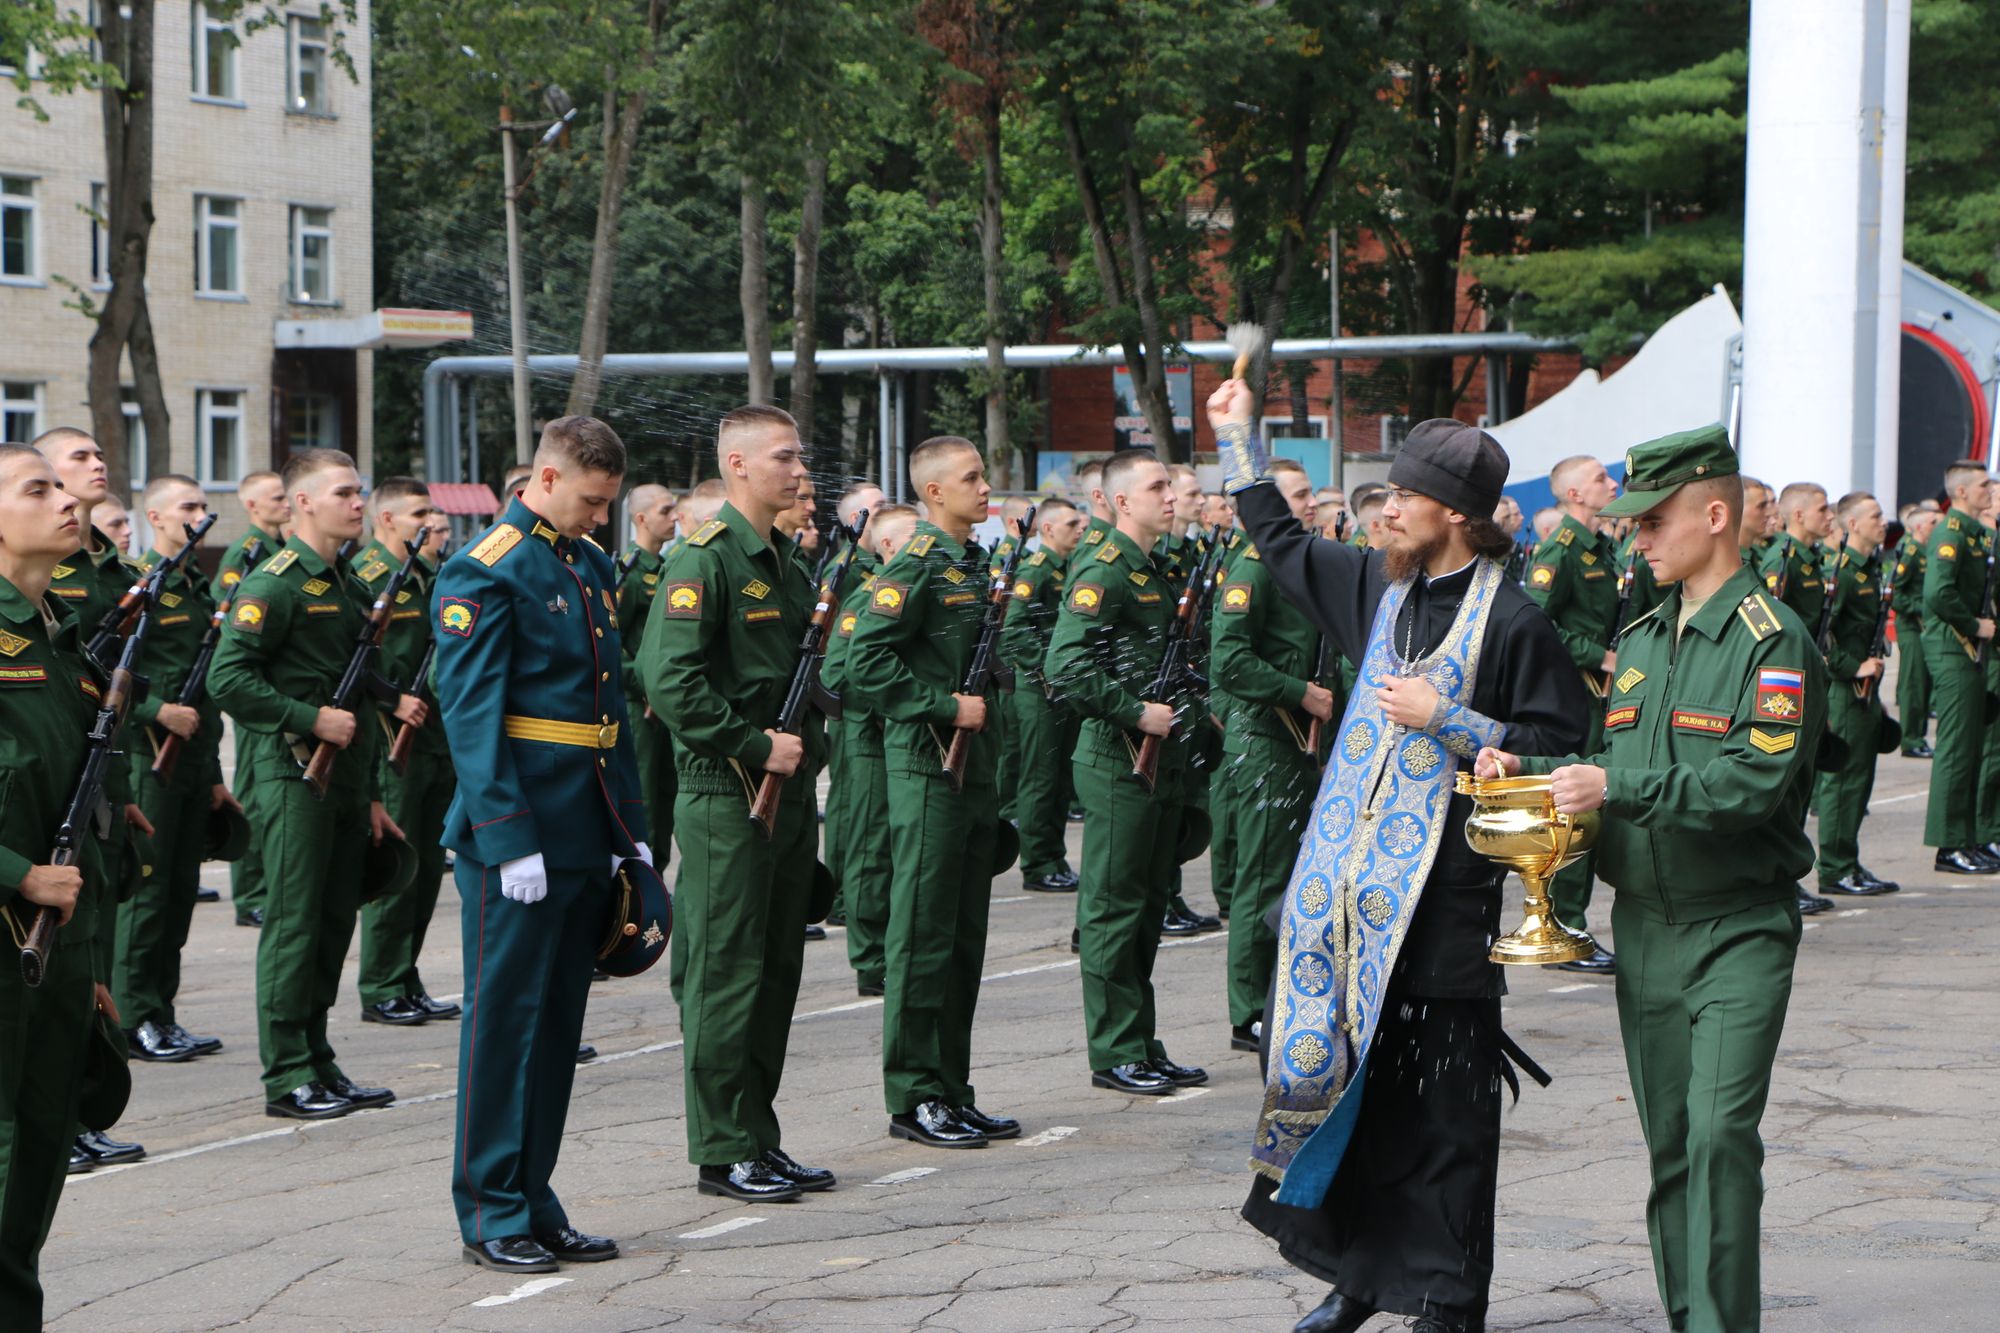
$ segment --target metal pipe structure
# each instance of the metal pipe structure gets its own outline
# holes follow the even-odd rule
[[[521,244],[518,215],[518,150],[514,139],[511,109],[503,106],[500,110],[500,129],[503,146],[503,186],[505,212],[511,355],[509,359],[509,369],[513,379],[516,455],[516,463],[525,464],[530,461],[532,450],[530,435],[528,360],[521,266]]]

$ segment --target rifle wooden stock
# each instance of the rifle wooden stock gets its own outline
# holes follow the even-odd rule
[[[399,776],[405,773],[418,728],[409,722],[402,722],[399,726],[388,752],[387,760],[393,771]]]
[[[955,793],[962,791],[965,774],[968,765],[971,740],[974,733],[970,729],[954,728],[942,761],[942,768],[950,789]]]
[[[1157,788],[1157,771],[1163,745],[1163,737],[1147,734],[1142,739],[1136,750],[1132,770],[1133,776],[1149,794]]]
[[[960,693],[984,698],[993,684],[998,664],[998,644],[1019,563],[1025,554],[1027,542],[1033,534],[1038,506],[1031,506],[1021,518],[1019,539],[1015,547],[992,575],[988,603]],[[942,773],[953,793],[962,791],[970,756],[972,730],[954,727],[941,760]]]
[[[1223,528],[1218,524],[1212,529],[1208,549],[1197,563],[1180,594],[1173,619],[1168,626],[1168,640],[1158,673],[1144,698],[1146,703],[1171,703],[1173,694],[1194,674],[1189,659],[1204,609],[1218,575],[1223,547]],[[1150,793],[1156,789],[1158,768],[1164,737],[1145,734],[1134,749],[1132,776]]]
[[[760,835],[767,841],[774,837],[778,806],[787,775],[767,771],[762,774],[750,805],[749,819]]]

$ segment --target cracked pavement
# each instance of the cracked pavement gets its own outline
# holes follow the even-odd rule
[[[495,1275],[462,1263],[449,1197],[458,1024],[397,1028],[361,1024],[351,956],[332,1030],[344,1066],[357,1081],[390,1083],[405,1099],[391,1107],[305,1127],[262,1115],[252,1005],[255,934],[233,927],[228,903],[200,907],[185,958],[181,1021],[226,1040],[224,1053],[185,1065],[133,1065],[134,1102],[113,1135],[146,1143],[150,1161],[70,1179],[42,1263],[53,1330],[381,1330],[912,1329],[989,1333],[1014,1330],[1285,1329],[1325,1294],[1236,1216],[1250,1179],[1243,1162],[1260,1092],[1255,1057],[1228,1051],[1220,935],[1167,945],[1157,968],[1162,1034],[1176,1058],[1211,1070],[1208,1089],[1167,1099],[1133,1099],[1088,1087],[1068,895],[1024,894],[1014,872],[998,881],[975,1047],[979,1103],[1024,1120],[1024,1140],[964,1153],[890,1141],[879,1096],[880,1001],[856,1001],[841,932],[808,950],[781,1107],[788,1151],[839,1172],[839,1188],[792,1205],[753,1207],[698,1195],[684,1155],[678,1022],[664,972],[594,986],[585,1035],[605,1056],[580,1069],[557,1186],[576,1226],[618,1237],[625,1257],[539,1279]],[[1920,845],[1927,764],[1886,757],[1863,840],[1869,864],[1905,889],[1809,920],[1765,1129],[1764,1328],[1775,1331],[1993,1328],[2000,1291],[2000,966],[2000,882],[1937,877]],[[1509,1031],[1557,1077],[1506,1112],[1491,1329],[1662,1332],[1643,1218],[1646,1173],[1607,981],[1519,968],[1506,1009]],[[458,991],[457,894],[447,883],[423,963],[434,994]],[[1208,902],[1206,859],[1188,867],[1191,897]],[[1608,923],[1608,890],[1601,887],[1592,922]]]

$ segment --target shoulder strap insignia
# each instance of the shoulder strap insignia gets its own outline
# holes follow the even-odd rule
[[[583,535],[582,540],[603,553],[604,549],[593,537],[587,533]]]
[[[1040,566],[1046,563],[1046,552],[1039,550],[1028,558],[1026,563],[1031,566]]]
[[[365,582],[371,583],[389,572],[389,568],[387,564],[379,559],[373,558],[356,570],[356,576]]]
[[[263,572],[274,574],[282,574],[296,563],[298,555],[296,550],[287,548],[281,551],[267,561],[263,567]]]
[[[704,547],[711,542],[727,528],[727,524],[721,520],[715,519],[707,522],[687,540],[691,546]]]
[[[1564,527],[1559,529],[1555,536],[1556,541],[1561,545],[1567,547],[1573,543],[1575,535],[1575,529]]]
[[[1261,561],[1261,555],[1257,547],[1252,543],[1245,546],[1243,552],[1244,557],[1253,560]]]
[[[1636,628],[1644,623],[1657,617],[1664,604],[1662,602],[1630,621],[1620,633],[1621,638],[1629,634]]]
[[[1104,531],[1101,529],[1092,529],[1086,534],[1085,541],[1086,545],[1095,545],[1104,542]]]
[[[909,554],[916,557],[922,557],[928,554],[934,544],[934,537],[928,533],[912,538],[903,549]]]
[[[467,552],[469,558],[490,567],[514,549],[525,538],[521,530],[506,522],[498,525],[484,538]]]
[[[1760,593],[1753,593],[1745,597],[1738,610],[1739,616],[1758,642],[1780,631],[1779,621],[1765,596]]]
[[[1114,544],[1107,544],[1097,555],[1097,560],[1106,563],[1115,563],[1120,557],[1120,549]]]

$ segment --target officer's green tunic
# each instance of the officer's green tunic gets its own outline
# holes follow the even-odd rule
[[[1925,572],[1927,565],[1925,544],[1906,535],[1897,547],[1893,602],[1898,674],[1896,701],[1902,729],[1901,750],[1907,755],[1927,739],[1931,707],[1931,673],[1922,633],[1924,619],[1922,607]]]
[[[665,561],[662,555],[635,545],[625,553],[629,566],[618,589],[618,618],[627,631],[622,638],[622,677],[633,725],[633,744],[647,804],[648,824],[662,867],[672,851],[673,809],[677,788],[671,738],[660,716],[649,708],[638,666],[638,657]]]
[[[467,1244],[526,1234],[547,1235],[569,1224],[550,1182],[562,1139],[595,954],[605,939],[611,866],[646,841],[645,808],[619,672],[621,634],[612,559],[590,541],[561,537],[516,496],[495,526],[440,570],[432,603],[439,713],[461,781],[446,820],[444,843],[455,852],[466,991],[461,1025],[453,1202]],[[547,874],[547,896],[534,904],[507,899],[500,890],[505,863],[541,854]]]
[[[379,795],[379,730],[372,698],[355,701],[355,740],[336,756],[327,797],[317,800],[302,779],[302,755],[310,757],[318,708],[329,705],[357,642],[371,601],[367,589],[296,537],[240,582],[209,677],[212,695],[238,722],[238,768],[259,791],[259,837],[269,878],[256,968],[261,1059],[266,1100],[277,1100],[310,1081],[330,1085],[343,1077],[327,1034],[327,1013],[337,998],[341,968],[356,925],[369,830],[369,801]]]
[[[142,654],[141,668],[151,684],[147,694],[134,704],[125,734],[133,796],[155,829],[136,895],[119,908],[112,988],[122,1023],[129,1030],[149,1021],[165,1025],[176,1021],[174,1002],[180,980],[180,961],[197,901],[206,830],[215,786],[222,781],[219,757],[222,726],[221,711],[206,693],[195,706],[201,715],[198,732],[182,744],[172,774],[164,781],[153,774],[152,765],[168,733],[155,722],[162,704],[176,703],[209,629],[215,609],[206,586],[184,567],[164,582]],[[148,572],[165,557],[152,550],[137,563]]]
[[[1607,690],[1601,664],[1617,630],[1618,576],[1622,568],[1616,544],[1565,513],[1560,525],[1536,549],[1525,587],[1530,597],[1544,609],[1588,688],[1600,698]],[[1592,895],[1595,855],[1589,853],[1559,873],[1549,886],[1556,917],[1571,928],[1587,930],[1587,911]],[[1586,747],[1593,750],[1603,743],[1603,710],[1593,707]]]
[[[114,911],[115,896],[108,890],[100,844],[86,836],[82,849],[83,888],[71,922],[57,931],[42,986],[28,988],[13,962],[0,968],[0,1328],[35,1329],[42,1325],[42,1297],[37,1264],[64,1183],[93,1012],[94,950],[97,917]],[[16,891],[30,869],[48,862],[57,829],[82,767],[86,742],[101,695],[101,681],[85,664],[77,621],[60,598],[33,605],[8,581],[0,577],[0,900],[14,941],[26,932],[34,909]]]
[[[881,723],[858,694],[847,693],[846,659],[862,608],[879,571],[879,562],[863,550],[848,567],[832,638],[821,668],[821,685],[841,700],[841,716],[827,723],[829,788],[825,824],[826,862],[837,884],[835,906],[846,921],[846,949],[860,987],[881,988],[884,981],[884,943],[889,917],[891,863],[886,764]]]
[[[246,921],[249,913],[264,907],[267,891],[263,869],[261,837],[255,835],[268,821],[240,747],[229,785],[242,808],[253,833],[247,850],[230,867],[232,905],[239,923]],[[243,577],[250,572],[249,549],[254,542],[260,547],[262,560],[276,554],[283,541],[253,526],[225,550],[210,588],[211,599],[219,605],[232,598]]]
[[[1802,541],[1782,531],[1773,539],[1765,573],[1765,586],[1796,612],[1809,633],[1817,634],[1827,592],[1825,555],[1819,546]]]
[[[884,1099],[891,1115],[906,1114],[930,1099],[958,1108],[976,1101],[970,1080],[971,1036],[986,943],[998,806],[996,782],[1000,745],[985,729],[973,736],[960,790],[954,793],[941,767],[957,707],[954,695],[964,682],[986,613],[988,557],[975,541],[960,543],[928,521],[919,521],[912,537],[875,579],[847,650],[846,686],[883,720],[892,858],[890,908],[885,947],[883,1043]]]
[[[1965,848],[1977,844],[1977,785],[1985,731],[1985,687],[1976,662],[1978,603],[1985,584],[1985,570],[1993,535],[1977,518],[1953,506],[1935,528],[1926,544],[1926,569],[1923,587],[1924,649],[1932,675],[1933,702],[1938,720],[1925,823],[1925,844],[1942,849]]]
[[[1829,679],[1828,728],[1841,746],[1841,763],[1817,776],[1814,803],[1819,821],[1818,883],[1824,888],[1860,871],[1858,834],[1873,787],[1877,764],[1876,735],[1882,711],[1878,675],[1863,697],[1856,694],[1856,671],[1869,654],[1880,604],[1882,559],[1879,552],[1863,557],[1851,548],[1842,551],[1830,576],[1834,600],[1826,657]]]
[[[1094,1070],[1166,1057],[1157,1036],[1151,974],[1175,871],[1175,830],[1185,756],[1181,744],[1163,744],[1156,786],[1150,794],[1131,775],[1142,736],[1135,728],[1164,651],[1177,593],[1166,571],[1122,531],[1107,526],[1099,543],[1083,546],[1071,560],[1066,597],[1053,634],[1045,670],[1060,696],[1084,718],[1073,764],[1078,794],[1085,812],[1084,853],[1077,909],[1086,1031],[1090,1064]],[[1177,731],[1197,721],[1185,700],[1178,700]]]
[[[364,1006],[427,993],[417,965],[441,889],[445,853],[440,841],[457,782],[442,722],[434,716],[416,732],[404,773],[399,775],[388,765],[388,751],[401,726],[388,711],[378,711],[380,786],[385,808],[417,855],[415,878],[401,892],[377,897],[361,908],[359,994]],[[421,554],[398,596],[376,665],[377,671],[406,694],[429,689],[415,678],[432,635],[429,605],[437,571]],[[404,561],[374,540],[352,560],[353,571],[374,597]]]
[[[1000,645],[1001,656],[1014,671],[1014,689],[1003,699],[1012,723],[1008,736],[1017,753],[1013,814],[1020,831],[1020,867],[1025,880],[1034,880],[1069,871],[1065,846],[1067,793],[1063,775],[1075,746],[1077,720],[1070,710],[1052,699],[1044,668],[1049,640],[1064,597],[1068,560],[1044,548],[1024,558],[1017,566]]]
[[[1020,742],[1011,725],[1011,711],[1006,697],[996,695],[993,700],[994,710],[989,717],[990,739],[997,745],[996,783],[1000,805],[1000,817],[1011,822],[1018,821],[1019,772],[1022,761]],[[997,580],[1006,561],[1023,544],[1023,538],[1005,532],[988,553],[987,587]]]
[[[816,863],[815,779],[825,752],[816,712],[804,722],[805,760],[784,785],[772,840],[765,841],[748,822],[748,807],[773,746],[765,730],[775,727],[816,598],[811,569],[796,545],[773,530],[758,532],[732,504],[727,505],[668,558],[639,660],[648,697],[672,733],[680,782],[675,825],[681,857],[671,953],[672,987],[681,1006],[688,1159],[698,1165],[728,1165],[782,1146],[775,1106],[801,973],[808,900]]]
[[[1733,1333],[1758,1327],[1762,1143],[1758,1131],[1786,1011],[1800,930],[1795,884],[1813,858],[1801,826],[1812,780],[1813,744],[1825,722],[1827,676],[1809,632],[1793,612],[1759,589],[1755,574],[1740,568],[1693,614],[1684,633],[1675,634],[1682,588],[1626,632],[1606,719],[1604,749],[1584,761],[1605,766],[1609,793],[1598,848],[1601,873],[1618,891],[1611,914],[1619,948],[1616,990],[1627,1065],[1652,1167],[1647,1217],[1659,1288],[1673,1328],[1695,1333]],[[1571,759],[1527,760],[1524,771],[1547,773]]]

